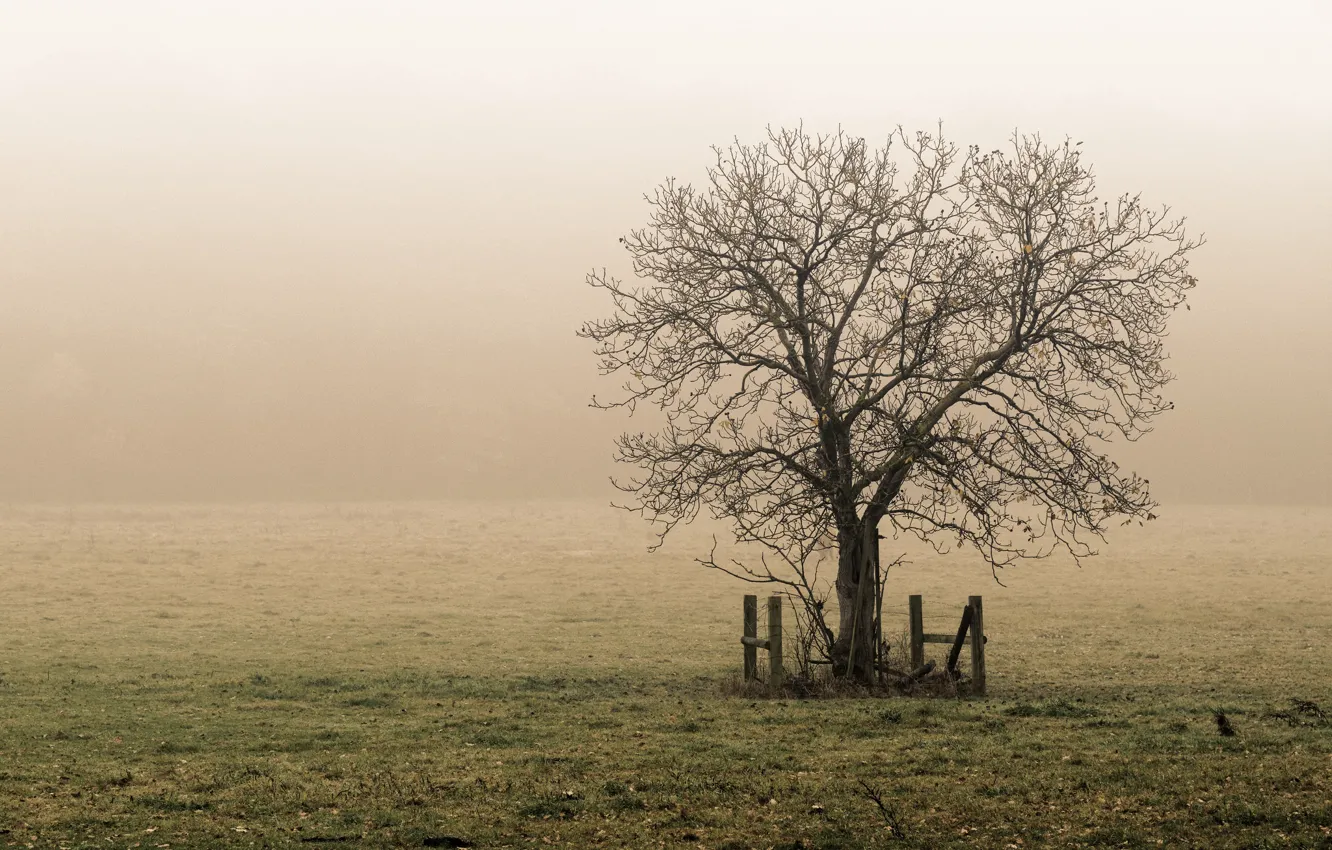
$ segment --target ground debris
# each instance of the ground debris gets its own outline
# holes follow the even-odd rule
[[[1326,713],[1316,702],[1295,698],[1291,698],[1291,710],[1270,712],[1268,717],[1285,721],[1290,725],[1296,727],[1310,728],[1325,727],[1332,724]]]

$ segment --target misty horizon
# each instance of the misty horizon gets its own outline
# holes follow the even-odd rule
[[[923,35],[865,80],[867,35],[812,24],[808,74],[782,61],[794,8],[776,5],[759,38],[729,55],[727,36],[753,23],[737,9],[719,8],[711,28],[606,7],[580,16],[509,3],[516,15],[452,12],[414,3],[382,18],[339,5],[315,21],[300,3],[266,16],[258,6],[195,14],[143,3],[117,18],[90,13],[69,24],[46,7],[6,11],[0,63],[0,247],[0,501],[23,503],[610,497],[612,435],[637,423],[587,408],[591,395],[614,389],[574,329],[610,308],[582,279],[594,267],[629,274],[616,238],[645,221],[643,195],[669,176],[699,181],[715,145],[759,141],[766,125],[848,131],[878,144],[892,126],[942,130],[954,143],[998,147],[1016,130],[1081,141],[1104,198],[1131,191],[1170,207],[1209,240],[1193,261],[1199,286],[1170,326],[1173,410],[1145,440],[1110,453],[1149,479],[1162,503],[1332,504],[1332,401],[1323,372],[1332,359],[1332,261],[1320,246],[1332,213],[1332,103],[1317,77],[1328,69],[1318,38],[1327,16],[1301,7],[1197,22],[1182,11],[1151,7],[1156,27],[1080,13],[1098,40],[1054,48],[1068,73],[1042,80],[1038,65],[1014,65],[1029,84],[996,86],[986,68],[1004,55],[989,37],[1017,32],[1003,16],[986,12],[940,37],[923,13],[865,7],[859,13],[889,33],[917,27]],[[920,71],[922,57],[971,45],[970,59]]]

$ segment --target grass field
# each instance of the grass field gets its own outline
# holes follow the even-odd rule
[[[645,554],[649,533],[637,520],[595,505],[550,503],[211,507],[13,507],[0,510],[0,847],[449,846],[452,836],[482,847],[1125,847],[1332,848],[1332,721],[1292,711],[1293,698],[1316,702],[1332,715],[1332,508],[1168,508],[1147,528],[1125,528],[1084,568],[1050,561],[1010,570],[1000,588],[974,559],[884,543],[912,560],[890,577],[888,608],[904,630],[906,595],[924,593],[927,631],[950,630],[968,594],[985,595],[989,699],[772,700],[735,696],[742,585],[692,565],[710,531],[695,527],[659,554]],[[1238,734],[1220,737],[1213,711],[1228,714]],[[882,811],[863,791],[880,792]]]

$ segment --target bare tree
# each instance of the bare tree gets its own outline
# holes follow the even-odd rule
[[[661,536],[705,510],[732,523],[738,541],[763,545],[776,561],[704,563],[749,580],[781,582],[805,601],[837,674],[871,679],[877,621],[874,552],[882,523],[942,547],[973,545],[996,570],[1020,558],[1044,557],[1059,549],[1083,558],[1113,520],[1153,519],[1147,481],[1122,470],[1104,454],[1110,441],[1140,437],[1170,404],[1163,399],[1166,321],[1196,282],[1187,272],[1187,254],[1200,244],[1166,208],[1150,208],[1136,194],[1101,202],[1077,146],[1015,135],[1007,151],[960,150],[936,135],[895,133],[880,150],[842,133],[817,137],[798,129],[769,131],[767,143],[717,149],[703,188],[668,180],[651,194],[649,224],[623,238],[637,282],[594,271],[588,283],[609,292],[615,308],[610,318],[586,323],[578,334],[593,341],[604,373],[624,373],[623,395],[598,407],[656,406],[665,415],[663,428],[619,437],[617,457],[642,473],[616,485],[636,498],[630,508],[661,525]],[[821,558],[836,551],[837,632],[825,618],[816,573]]]

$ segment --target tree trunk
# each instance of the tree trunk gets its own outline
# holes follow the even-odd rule
[[[874,681],[876,618],[877,524],[864,523],[839,534],[839,561],[836,588],[839,605],[839,627],[831,659],[835,675],[854,679],[868,684]]]

